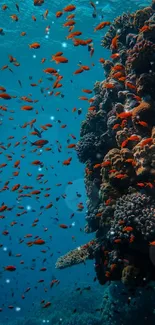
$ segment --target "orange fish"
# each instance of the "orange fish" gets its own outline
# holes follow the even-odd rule
[[[117,117],[121,119],[128,118],[132,116],[132,111],[128,111],[130,112],[123,112],[119,114],[117,114]]]
[[[94,29],[95,32],[104,28],[105,27],[110,25],[112,23],[108,22],[102,22],[98,24]]]
[[[155,241],[153,241],[148,244],[151,246],[155,246]]]
[[[108,89],[112,89],[116,87],[115,86],[113,83],[104,83],[103,86]]]
[[[102,163],[102,167],[106,167],[111,165],[111,161],[110,160],[106,160],[108,161],[105,161]]]
[[[25,110],[28,111],[33,110],[33,106],[24,105],[26,106],[22,106],[21,109],[21,110]]]
[[[146,185],[143,183],[138,183],[136,184],[140,187],[144,187]]]
[[[36,245],[41,245],[45,244],[45,241],[41,239],[38,239],[34,241],[33,244]]]
[[[13,18],[11,19],[17,22],[19,20],[17,15],[14,14],[9,17]]]
[[[140,142],[140,146],[142,147],[148,144],[152,144],[153,139],[152,138],[148,138]]]
[[[120,126],[120,124],[116,124],[111,128],[114,130],[119,128]]]
[[[101,164],[96,164],[92,167],[95,169],[101,167]]]
[[[65,38],[67,39],[71,39],[76,36],[79,36],[83,33],[79,31],[75,31],[71,33]]]
[[[40,44],[36,42],[35,43],[29,44],[29,48],[32,49],[36,49],[40,48]]]
[[[63,8],[64,12],[70,12],[75,10],[76,8],[76,6],[75,6],[71,4],[72,5],[67,5],[64,9]]]
[[[124,232],[129,232],[133,231],[133,227],[129,226],[125,227],[123,229]]]
[[[57,63],[55,64],[64,63],[68,63],[68,59],[62,56],[55,56],[57,57],[53,56],[53,60]]]
[[[12,187],[12,191],[16,191],[18,188],[19,190],[20,184],[17,184]]]
[[[9,94],[5,93],[0,93],[0,98],[7,100],[10,100],[12,98]]]
[[[110,57],[113,59],[116,59],[120,57],[120,54],[118,53],[114,53],[116,54],[112,54]]]
[[[126,177],[126,174],[119,174],[115,176],[115,178],[120,179],[122,179]]]
[[[92,91],[88,89],[82,89],[83,92],[90,94],[92,93]]]
[[[77,146],[74,144],[70,144],[66,147],[69,148],[75,148]]]
[[[68,227],[68,226],[64,224],[60,224],[59,227],[63,229],[67,229]]]
[[[148,123],[147,123],[144,121],[139,121],[135,124],[138,124],[144,127],[148,128]]]
[[[141,27],[139,31],[142,32],[150,31],[150,27],[148,25],[144,25],[142,28]]]
[[[117,49],[118,47],[118,41],[119,35],[117,35],[112,39],[111,46],[112,49]]]
[[[56,11],[56,18],[60,18],[63,14],[63,12],[62,11],[58,11],[57,13]]]
[[[63,161],[63,165],[67,166],[70,165],[71,159],[72,161],[72,158],[68,158],[68,159]]]
[[[127,88],[129,88],[133,90],[137,90],[136,86],[134,85],[130,82],[126,81],[125,86],[126,84]]]
[[[74,19],[75,15],[76,14],[71,14],[66,18],[67,20]]]
[[[64,27],[69,27],[75,25],[75,21],[74,20],[70,20],[63,24]]]
[[[140,137],[135,135],[133,135],[129,137],[128,140],[129,141],[139,141],[140,139]]]

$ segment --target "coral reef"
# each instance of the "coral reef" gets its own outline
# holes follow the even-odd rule
[[[58,260],[57,267],[73,265],[89,258],[95,258],[95,271],[100,284],[104,284],[108,281],[122,281],[124,285],[133,286],[144,286],[149,282],[155,279],[155,264],[150,255],[155,244],[155,113],[155,38],[154,34],[155,18],[155,2],[153,1],[152,6],[139,10],[132,14],[124,14],[115,19],[102,41],[103,46],[110,49],[112,53],[111,60],[106,60],[103,64],[106,80],[95,83],[94,89],[95,95],[89,108],[85,121],[82,122],[80,138],[76,148],[79,160],[86,165],[85,172],[85,183],[88,200],[86,218],[87,224],[84,231],[95,233],[93,242],[97,243],[91,255],[86,248],[83,258],[76,249]]]

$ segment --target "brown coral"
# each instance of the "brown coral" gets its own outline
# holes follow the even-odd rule
[[[138,176],[142,176],[147,175],[147,181],[149,177],[155,177],[155,144],[147,145],[143,147],[139,144],[138,144],[134,147],[133,152],[133,154],[135,162],[136,162],[135,171],[137,175]],[[154,129],[152,133],[152,134],[154,138]]]
[[[145,129],[140,125],[137,123],[140,121],[142,121],[148,124],[149,127],[152,127],[155,123],[155,105],[152,101],[152,103],[142,101],[138,106],[133,109],[132,117],[132,121],[134,125],[135,128],[138,128],[138,130]]]
[[[155,73],[151,72],[153,73],[149,72],[151,73],[145,73],[141,74],[139,78],[137,78],[136,82],[137,90],[137,94],[142,97],[150,95],[154,101],[155,99],[155,90],[154,92],[155,86]]]
[[[146,8],[136,11],[135,15],[134,16],[133,24],[136,28],[139,27],[137,28],[142,28],[144,25],[146,20],[148,20],[153,13],[153,11],[151,7],[146,7]]]
[[[133,266],[129,265],[125,267],[122,272],[122,279],[121,279],[123,283],[124,284],[129,285],[133,285],[136,281],[136,279],[139,273],[139,269]]]

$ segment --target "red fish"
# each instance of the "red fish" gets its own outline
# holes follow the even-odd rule
[[[63,229],[67,229],[68,227],[68,226],[64,224],[60,224],[59,227]]]
[[[6,271],[11,271],[11,272],[16,270],[16,267],[12,265],[9,265],[4,268]]]

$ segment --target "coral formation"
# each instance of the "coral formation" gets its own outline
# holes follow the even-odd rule
[[[81,246],[76,249],[71,251],[67,254],[57,260],[56,267],[60,269],[68,267],[72,265],[83,263],[88,259],[94,258],[94,253],[97,248],[99,245],[97,241],[98,240],[93,240],[84,245]]]
[[[97,244],[90,257],[88,250],[85,251],[84,259],[95,257],[95,269],[99,282],[103,284],[110,280],[114,281],[118,280],[129,286],[144,285],[155,278],[155,266],[150,257],[150,250],[155,244],[155,127],[155,38],[154,34],[155,18],[155,2],[153,1],[152,6],[139,10],[132,14],[125,14],[115,19],[102,41],[103,46],[110,49],[112,53],[111,60],[106,60],[103,64],[106,80],[96,83],[94,87],[95,96],[92,101],[92,105],[88,109],[86,120],[82,122],[80,138],[76,148],[79,160],[86,164],[85,173],[85,183],[88,200],[86,218],[87,224],[84,230],[89,233],[94,232],[97,239]],[[59,260],[57,267],[72,265],[82,260],[79,251],[75,250]]]

